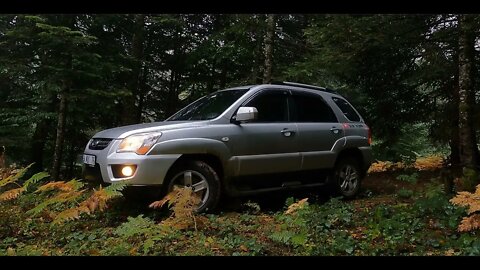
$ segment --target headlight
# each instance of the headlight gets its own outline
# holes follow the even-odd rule
[[[146,133],[133,135],[129,136],[122,140],[116,152],[134,152],[140,155],[145,155],[150,149],[158,140],[162,134],[161,132],[157,132],[153,133]]]

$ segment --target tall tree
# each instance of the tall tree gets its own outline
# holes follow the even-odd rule
[[[272,77],[273,55],[273,47],[275,32],[275,15],[270,13],[267,17],[267,25],[265,37],[265,47],[264,51],[265,55],[265,66],[263,79],[263,83],[269,83],[272,81]]]
[[[141,89],[144,84],[142,84],[143,72],[145,34],[145,14],[135,14],[133,23],[134,27],[132,35],[132,39],[130,53],[132,63],[131,72],[129,79],[128,87],[130,91],[122,103],[123,107],[121,121],[123,125],[138,123],[140,122],[142,108],[139,105],[144,103],[138,101],[143,100],[142,96],[144,91]]]
[[[16,26],[6,32],[3,42],[10,55],[1,58],[7,72],[11,78],[15,78],[14,83],[18,85],[26,84],[15,92],[11,92],[10,99],[16,95],[24,95],[29,97],[30,102],[25,104],[25,108],[18,108],[11,113],[15,115],[21,115],[28,111],[24,125],[34,129],[34,138],[42,135],[45,123],[40,120],[55,119],[56,125],[55,133],[45,137],[53,138],[51,147],[53,151],[51,166],[52,177],[58,179],[62,161],[62,155],[64,148],[65,133],[68,120],[69,100],[87,94],[87,90],[93,85],[98,77],[99,56],[90,52],[90,46],[95,42],[95,38],[80,31],[84,24],[77,15],[46,15],[44,16],[18,16],[12,20]],[[41,150],[44,146],[34,143],[33,147]],[[48,105],[44,106],[36,104],[39,100]],[[38,115],[45,116],[38,120]],[[16,61],[9,61],[12,57]],[[27,133],[31,136],[31,132]]]
[[[478,170],[478,151],[475,127],[473,120],[473,110],[475,106],[474,73],[475,63],[475,17],[472,15],[460,15],[458,20],[459,34],[460,32],[459,41],[459,88],[458,87],[459,95],[459,125],[460,153],[460,158],[463,166],[473,169]]]

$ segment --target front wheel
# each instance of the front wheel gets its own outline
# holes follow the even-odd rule
[[[331,185],[336,195],[340,195],[347,199],[351,199],[355,197],[358,193],[360,189],[361,181],[361,175],[360,168],[359,164],[357,160],[350,157],[340,159],[337,163],[331,176],[332,178]]]
[[[221,189],[220,186],[220,180],[217,173],[215,171],[210,165],[202,161],[187,161],[172,171],[171,176],[173,176],[169,179],[168,192],[171,192],[175,186],[182,188],[186,187],[191,188],[194,194],[199,196],[201,202],[196,206],[195,211],[200,213],[213,211],[218,203],[220,196]]]

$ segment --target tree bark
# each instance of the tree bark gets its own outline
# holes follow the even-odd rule
[[[131,124],[139,123],[141,119],[140,119],[138,111],[143,109],[138,107],[137,102],[138,95],[142,92],[139,88],[141,85],[140,81],[142,76],[143,56],[144,52],[145,30],[145,14],[138,14],[134,16],[134,23],[135,25],[132,40],[131,55],[134,60],[129,86],[130,91],[130,95],[124,98],[123,102],[123,106],[121,120],[122,124],[126,125]]]
[[[146,67],[143,67],[142,70],[141,78],[139,84],[139,95],[138,93],[139,99],[137,109],[136,119],[139,124],[141,122],[143,109],[145,102],[145,95],[147,87],[147,81],[148,71]]]
[[[70,91],[72,84],[72,79],[65,75],[67,77],[63,79],[63,83],[62,88],[59,93],[60,99],[58,112],[56,134],[55,145],[52,168],[51,173],[53,182],[59,179],[62,161],[62,156],[64,145],[65,130],[65,126],[67,114],[67,108],[68,94]],[[75,24],[75,17],[71,16],[63,15],[60,18],[64,21],[67,26],[73,29]],[[70,53],[67,57],[65,65],[65,69],[71,71],[73,68],[73,57]]]
[[[475,51],[474,46],[475,40],[474,17],[471,15],[459,15],[458,27],[460,32],[459,41],[459,138],[460,146],[459,150],[461,163],[463,167],[474,169],[478,172],[478,166],[477,153],[478,149],[476,143],[475,127],[473,121],[473,110],[475,105],[474,92],[474,56]]]
[[[226,60],[224,59],[222,62],[222,70],[220,76],[219,88],[222,89],[224,89],[226,87],[228,71],[228,64]]]
[[[263,83],[271,83],[272,79],[273,54],[273,46],[275,31],[275,19],[273,14],[271,14],[267,16],[267,25],[265,37],[265,66],[263,79]]]
[[[169,88],[167,94],[167,103],[165,109],[165,117],[169,117],[174,114],[177,110],[178,100],[178,78],[179,76],[176,71],[176,68],[172,68],[169,80]]]
[[[62,157],[63,147],[65,128],[66,116],[67,98],[68,86],[61,91],[60,96],[60,101],[58,114],[58,118],[56,132],[55,148],[54,153],[52,171],[52,180],[56,181],[59,179],[59,175]]]
[[[35,171],[43,171],[43,157],[44,149],[46,141],[45,139],[48,133],[48,128],[46,120],[40,120],[37,124],[32,138],[31,145],[30,161],[35,164],[31,167]]]
[[[460,155],[459,120],[459,85],[458,74],[454,76],[453,85],[451,86],[452,102],[451,104],[452,108],[451,114],[452,116],[451,121],[450,138],[449,145],[451,150],[450,157],[450,162],[453,168],[458,167],[461,163]],[[457,68],[456,72],[459,73]]]

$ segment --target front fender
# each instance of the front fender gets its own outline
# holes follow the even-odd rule
[[[158,142],[149,152],[148,155],[173,154],[210,154],[214,155],[219,158],[224,166],[226,166],[231,156],[231,154],[227,146],[222,142],[217,140],[205,138],[183,138],[179,139],[176,139]]]

